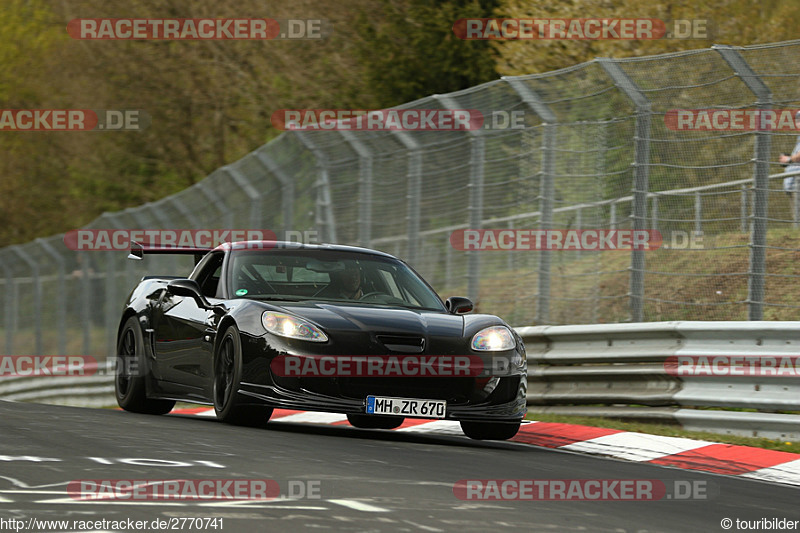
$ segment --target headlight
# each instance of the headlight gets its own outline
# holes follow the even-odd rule
[[[315,326],[301,319],[286,314],[268,311],[262,314],[262,323],[265,329],[269,332],[279,336],[315,342],[326,342],[328,338],[325,333]]]
[[[478,351],[505,351],[513,349],[516,345],[514,337],[510,330],[503,326],[493,326],[480,331],[473,337],[471,345],[472,349]]]

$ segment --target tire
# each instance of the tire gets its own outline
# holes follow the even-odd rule
[[[508,440],[517,434],[521,424],[520,422],[487,422],[461,421],[460,423],[462,430],[468,438],[479,440]]]
[[[353,427],[364,429],[394,429],[398,427],[403,423],[404,419],[403,417],[357,414],[347,414],[348,421]]]
[[[234,324],[225,331],[216,353],[214,361],[213,393],[214,407],[217,418],[226,423],[237,425],[255,427],[264,427],[272,415],[273,409],[262,405],[242,405],[243,399],[238,393],[242,372],[242,353],[240,332]]]
[[[148,374],[144,339],[137,319],[134,315],[126,321],[118,338],[117,351],[119,359],[115,375],[115,394],[118,405],[126,411],[145,414],[162,415],[170,412],[175,405],[175,401],[168,400],[148,399],[146,393],[146,378]]]

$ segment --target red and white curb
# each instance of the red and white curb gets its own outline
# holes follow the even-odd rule
[[[800,486],[800,454],[751,447],[688,439],[569,424],[531,421],[522,425],[518,434],[510,440],[519,443],[609,457],[631,461],[729,475]],[[349,426],[346,415],[330,413],[275,409],[269,423],[303,423],[320,425]],[[454,436],[464,436],[457,421],[415,419],[406,419],[402,425],[393,431]],[[208,417],[215,417],[214,409],[203,408],[175,409],[171,414],[185,414]]]

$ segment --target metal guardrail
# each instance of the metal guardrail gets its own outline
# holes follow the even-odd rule
[[[113,367],[109,364],[99,366],[96,374],[84,376],[12,376],[0,378],[0,401],[32,402],[56,405],[65,405],[96,408],[116,406],[116,402],[114,394]]]
[[[528,403],[531,412],[553,413],[678,423],[686,429],[788,440],[800,440],[800,415],[775,413],[775,411],[800,411],[800,377],[793,375],[759,377],[732,375],[706,376],[677,376],[667,370],[667,358],[685,356],[751,356],[800,356],[800,322],[666,322],[573,326],[546,326],[521,328],[517,330],[525,341],[529,363]]]
[[[529,363],[528,404],[531,412],[566,414],[677,423],[686,429],[788,440],[800,440],[800,414],[782,414],[774,411],[800,411],[800,377],[764,377],[732,376],[678,377],[667,372],[665,364],[671,356],[800,356],[800,322],[750,322],[665,322],[593,325],[524,327],[516,329],[525,341]],[[23,401],[90,407],[114,407],[113,372],[107,365],[98,375],[83,377],[12,377],[0,379],[0,400]]]

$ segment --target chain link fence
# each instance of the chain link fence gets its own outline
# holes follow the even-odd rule
[[[499,112],[523,111],[524,128],[442,132],[362,131],[288,132],[176,195],[95,219],[86,229],[269,229],[284,237],[286,231],[317,231],[323,242],[353,244],[384,250],[410,262],[444,297],[464,293],[476,302],[478,311],[499,314],[515,325],[671,320],[799,319],[800,310],[793,288],[797,281],[799,195],[784,194],[779,154],[793,150],[797,131],[674,131],[665,125],[665,115],[673,109],[800,109],[800,41],[738,48],[723,47],[623,60],[600,59],[550,73],[505,78],[453,94],[431,96],[399,107],[403,109],[475,109],[490,117]],[[188,257],[149,256],[144,262],[126,261],[124,252],[72,252],[59,235],[0,250],[0,354],[112,354],[122,303],[142,275],[188,275],[193,265]],[[449,243],[452,231],[463,229],[659,229],[665,245],[655,250],[615,251],[458,251]]]

